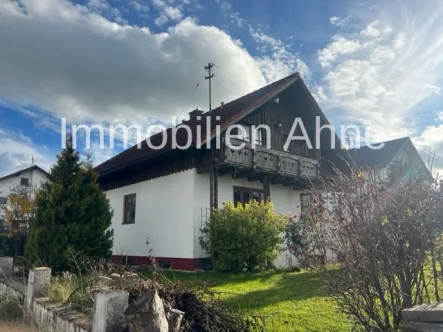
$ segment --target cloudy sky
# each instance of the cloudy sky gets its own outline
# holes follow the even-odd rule
[[[196,107],[207,110],[207,85],[203,78],[205,63],[214,62],[213,104],[219,105],[296,71],[300,73],[334,126],[356,124],[366,128],[371,125],[371,136],[375,141],[410,136],[425,159],[434,151],[436,169],[443,169],[443,35],[443,2],[438,0],[408,1],[358,1],[335,0],[330,1],[254,0],[249,1],[213,0],[0,0],[0,175],[30,164],[33,156],[42,167],[49,168],[61,146],[61,118],[66,117],[69,124],[93,123],[104,124],[169,122],[172,116],[184,115]],[[94,150],[96,164],[121,151],[118,146],[113,150]]]

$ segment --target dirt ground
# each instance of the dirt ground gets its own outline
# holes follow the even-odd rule
[[[23,323],[8,323],[0,322],[0,332],[38,332],[40,331],[36,328]]]

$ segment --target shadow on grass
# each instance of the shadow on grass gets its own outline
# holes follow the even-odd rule
[[[320,279],[317,273],[313,272],[304,272],[300,273],[283,273],[272,276],[272,280],[268,279],[268,282],[263,285],[259,284],[247,287],[242,294],[232,295],[223,299],[222,302],[227,305],[239,308],[247,308],[253,310],[275,305],[279,303],[289,301],[293,302],[300,301],[316,297],[321,297],[325,296]]]
[[[172,281],[176,280],[190,282],[206,282],[211,286],[216,293],[220,293],[221,297],[223,303],[232,307],[241,308],[246,308],[253,310],[280,303],[286,301],[298,301],[316,297],[323,297],[325,295],[320,278],[317,272],[305,271],[298,273],[278,273],[273,271],[256,273],[237,273],[239,274],[216,272],[200,272],[192,273],[168,271],[166,270],[164,274],[166,278]],[[149,273],[144,276],[150,277]]]

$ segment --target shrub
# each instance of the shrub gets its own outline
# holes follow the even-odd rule
[[[338,199],[333,202],[322,194],[318,194],[315,198],[309,212],[325,228],[322,236],[317,237],[317,248],[322,246],[338,259],[341,269],[335,270],[320,265],[322,278],[341,311],[349,315],[354,322],[367,331],[398,331],[402,324],[401,310],[420,304],[441,300],[442,279],[439,274],[442,265],[438,250],[442,237],[443,223],[442,219],[443,191],[438,182],[425,181],[419,178],[405,178],[397,177],[390,183],[381,183],[371,170],[364,172],[356,172],[350,175],[340,175],[327,190],[338,193]]]
[[[88,314],[92,314],[93,302],[93,297],[92,288],[99,285],[98,281],[91,272],[84,275],[75,275],[65,271],[62,275],[56,277],[52,280],[48,290],[48,298],[53,302],[60,303],[72,306],[84,313]]]
[[[250,271],[256,268],[264,267],[274,261],[282,251],[283,234],[287,224],[287,220],[284,216],[274,212],[272,203],[259,203],[254,200],[249,203],[244,205],[239,204],[236,206],[231,202],[226,203],[223,208],[219,210],[215,209],[212,210],[209,222],[201,229],[202,235],[200,238],[200,243],[205,251],[211,254],[214,266],[217,270],[238,272],[246,269]]]
[[[23,307],[22,305],[17,297],[10,295],[0,295],[0,321],[16,321],[24,317],[24,313]]]
[[[112,214],[109,203],[104,193],[100,190],[97,180],[98,176],[92,167],[90,162],[84,163],[80,162],[79,153],[74,151],[71,142],[59,155],[56,165],[52,168],[49,180],[43,185],[36,198],[36,211],[35,220],[32,224],[25,250],[25,257],[31,264],[38,263],[47,265],[56,273],[72,269],[68,263],[69,250],[93,258],[110,258],[114,232],[110,230]]]

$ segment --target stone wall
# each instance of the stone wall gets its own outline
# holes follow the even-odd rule
[[[123,331],[126,327],[124,313],[128,305],[129,294],[125,291],[98,290],[95,292],[94,307],[92,319],[70,307],[52,303],[47,297],[47,293],[51,280],[51,268],[35,268],[29,272],[29,277],[27,283],[14,281],[12,277],[7,278],[0,278],[0,295],[13,295],[19,298],[37,326],[49,332],[112,332]],[[9,262],[2,265],[4,275],[12,276],[12,271],[13,267],[6,258],[3,262]]]
[[[0,279],[0,295],[5,294],[17,296],[36,325],[44,331],[52,332],[119,332],[128,330],[137,332],[144,331],[171,332],[178,332],[184,313],[172,308],[160,299],[156,290],[152,290],[139,297],[141,302],[133,303],[128,309],[129,299],[128,291],[109,288],[101,288],[94,291],[94,303],[91,317],[76,311],[74,308],[51,302],[47,296],[51,281],[51,268],[43,267],[30,270],[27,283],[12,281],[12,264],[5,264],[4,270],[11,278]],[[121,278],[122,276],[112,274],[116,278]]]

